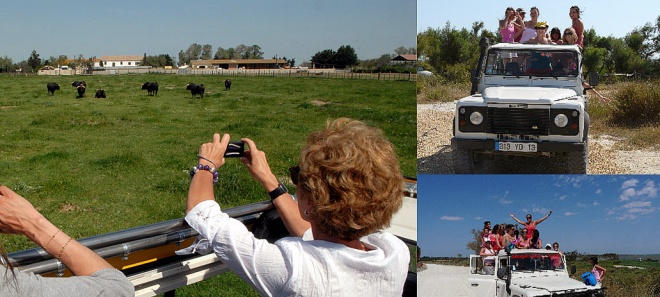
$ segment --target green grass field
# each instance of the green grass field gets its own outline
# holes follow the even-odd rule
[[[296,163],[301,149],[309,133],[323,128],[327,120],[342,117],[358,119],[383,130],[387,138],[395,145],[404,175],[416,176],[416,127],[415,82],[311,78],[231,77],[233,83],[231,91],[224,91],[223,80],[228,77],[213,76],[152,75],[123,75],[119,76],[0,76],[0,184],[7,185],[28,199],[49,219],[75,239],[183,217],[189,178],[187,171],[196,163],[196,153],[201,143],[209,141],[214,132],[229,133],[234,141],[246,137],[253,139],[266,153],[273,172],[283,181],[287,180],[288,168]],[[238,160],[228,160],[220,172],[220,181],[216,188],[217,200],[226,208],[267,199],[263,189],[256,183]],[[2,235],[0,240],[9,252],[32,248],[33,244],[23,237]],[[192,98],[185,86],[189,82],[206,84],[205,98]],[[76,90],[69,85],[75,80],[85,80],[88,86],[85,99],[76,99]],[[157,96],[149,96],[140,88],[145,81],[157,81],[161,87]],[[236,276],[222,276],[210,281],[215,287],[232,286]],[[195,290],[200,284],[177,292],[187,296],[205,295],[206,289]],[[62,88],[53,96],[47,95],[47,82],[57,82]],[[94,99],[96,88],[105,88],[108,98]],[[236,295],[244,295],[246,288],[239,288]]]

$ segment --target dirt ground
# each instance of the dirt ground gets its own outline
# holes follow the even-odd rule
[[[456,173],[454,163],[458,160],[457,153],[451,149],[452,125],[453,112],[456,104],[455,103],[417,104],[417,166],[419,174],[449,174]],[[602,134],[596,135],[589,134],[588,174],[660,174],[660,152],[648,150],[632,150],[628,151],[615,149],[615,145],[622,140],[611,136]],[[505,158],[493,158],[489,168],[496,168],[484,173],[566,173],[552,168],[547,170],[527,163],[533,162],[535,158],[515,157],[515,159]]]
[[[417,296],[441,296],[464,297],[472,297],[477,295],[470,290],[470,286],[468,281],[469,273],[469,267],[465,267],[430,264],[425,264],[426,268],[422,271],[419,271],[417,277]]]

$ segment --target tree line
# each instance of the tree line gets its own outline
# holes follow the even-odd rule
[[[247,46],[243,44],[228,48],[218,47],[213,54],[213,47],[209,44],[202,44],[193,43],[185,50],[179,50],[178,61],[173,57],[167,54],[150,55],[144,54],[141,62],[142,66],[162,67],[189,64],[191,60],[232,59],[264,59],[264,53],[259,45]],[[398,54],[415,54],[417,49],[413,47],[407,48],[402,46],[395,49],[394,53],[384,54],[376,59],[358,60],[356,50],[349,45],[342,45],[337,50],[327,49],[318,52],[311,57],[311,63],[318,68],[333,68],[342,69],[356,66],[360,71],[400,72],[404,70],[390,65],[390,60]],[[0,58],[0,73],[15,72],[35,72],[45,66],[57,67],[65,65],[72,69],[83,68],[91,71],[97,58],[95,56],[86,58],[82,54],[70,59],[67,55],[52,56],[47,59],[42,59],[34,49],[27,60],[16,63],[6,56]],[[293,68],[296,64],[295,58],[289,59],[285,56],[276,56],[272,59],[280,59]],[[103,67],[104,61],[100,61],[98,66]]]
[[[634,73],[655,76],[660,75],[660,15],[654,23],[648,22],[643,26],[635,28],[623,38],[599,36],[593,28],[584,31],[583,65],[586,72],[595,71],[601,74],[628,73]],[[501,41],[501,33],[485,30],[483,22],[474,22],[470,29],[463,28],[459,30],[453,27],[448,21],[443,28],[429,28],[417,35],[419,65],[444,77],[449,81],[462,82],[468,82],[470,69],[475,68],[479,57],[479,40],[483,37],[488,38],[490,45]]]

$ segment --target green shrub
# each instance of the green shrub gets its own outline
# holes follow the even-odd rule
[[[445,77],[448,82],[457,83],[464,83],[469,82],[470,78],[470,71],[469,67],[465,64],[453,64],[445,67],[442,72],[442,76]]]
[[[631,126],[635,127],[644,126],[657,126],[660,122],[660,88],[653,82],[648,82],[632,83],[622,84],[615,92],[613,99],[613,109],[611,117],[612,124],[626,126]]]

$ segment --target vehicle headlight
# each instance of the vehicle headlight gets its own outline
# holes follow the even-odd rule
[[[475,111],[470,114],[470,122],[474,125],[480,125],[483,121],[483,116],[480,112],[476,111]]]
[[[557,114],[554,119],[554,124],[558,127],[562,128],[565,127],[568,123],[568,117],[564,114]]]

